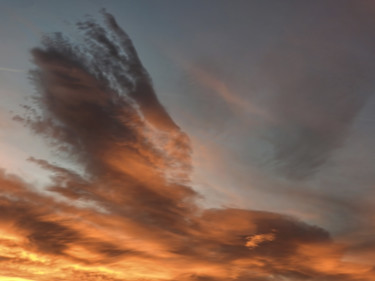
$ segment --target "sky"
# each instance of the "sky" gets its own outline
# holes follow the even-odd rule
[[[375,172],[375,106],[374,91],[375,3],[369,0],[299,1],[295,0],[207,1],[104,1],[100,0],[60,1],[4,0],[0,4],[0,281],[94,280],[113,281],[375,281]]]

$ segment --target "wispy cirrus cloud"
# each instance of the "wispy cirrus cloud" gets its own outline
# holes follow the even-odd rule
[[[274,148],[274,156],[272,160],[280,173],[288,179],[297,180],[305,180],[318,173],[320,169],[344,143],[356,118],[366,103],[373,95],[373,77],[375,70],[371,60],[372,52],[375,42],[372,38],[371,31],[372,22],[368,7],[363,3],[351,3],[346,6],[339,6],[332,3],[325,7],[326,13],[322,13],[323,20],[295,27],[293,31],[279,41],[277,45],[271,47],[259,67],[258,79],[263,80],[263,87],[269,90],[267,107],[273,118],[279,121],[275,124],[270,124],[269,138]],[[340,28],[336,25],[340,21]]]

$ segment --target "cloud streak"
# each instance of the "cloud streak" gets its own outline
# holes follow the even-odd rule
[[[17,72],[15,73],[21,72],[25,72],[24,70],[18,69],[8,68],[0,67],[0,71],[13,72]]]

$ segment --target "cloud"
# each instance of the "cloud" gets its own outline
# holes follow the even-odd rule
[[[258,234],[251,236],[247,237],[246,247],[250,248],[251,249],[256,247],[260,244],[267,241],[273,241],[275,238],[275,234],[273,233],[269,233],[265,234]]]
[[[329,5],[325,7],[325,12],[320,11],[321,17],[318,21],[313,23],[303,20],[299,26],[294,26],[289,34],[272,47],[264,59],[257,77],[264,81],[263,87],[268,90],[267,107],[278,124],[271,124],[268,138],[274,146],[274,155],[273,162],[284,177],[295,180],[306,179],[316,174],[321,166],[325,164],[335,151],[343,145],[352,125],[365,103],[372,96],[373,78],[375,71],[370,58],[374,44],[371,33],[368,10],[360,3],[351,3],[351,10],[343,6],[333,8]],[[301,13],[306,16],[304,9]],[[319,4],[319,9],[324,9]]]
[[[189,186],[191,145],[188,138],[174,122],[155,95],[150,78],[142,65],[128,36],[118,25],[111,15],[102,10],[105,23],[104,27],[93,20],[77,23],[84,39],[82,44],[76,45],[59,33],[45,37],[41,47],[31,50],[36,67],[30,74],[36,89],[33,107],[17,119],[27,125],[35,133],[44,137],[52,149],[76,165],[77,169],[63,167],[32,156],[28,159],[51,173],[51,184],[44,190],[40,190],[18,178],[2,172],[0,176],[0,271],[2,275],[34,280],[192,280],[231,280],[236,281],[247,280],[268,281],[281,279],[298,280],[335,280],[366,281],[375,278],[372,266],[342,261],[347,245],[341,245],[334,241],[324,229],[304,223],[295,218],[269,212],[231,208],[215,209],[202,209],[194,202],[200,195]]]
[[[13,72],[17,73],[21,72],[25,72],[24,70],[9,68],[0,67],[0,71]]]

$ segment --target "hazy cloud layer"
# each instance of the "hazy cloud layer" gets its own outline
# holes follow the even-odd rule
[[[353,261],[344,261],[346,250],[355,248],[351,243],[336,243],[324,229],[304,223],[295,218],[269,212],[235,209],[200,209],[194,200],[200,196],[189,186],[190,160],[191,149],[188,138],[173,121],[156,97],[149,77],[142,65],[128,36],[118,25],[111,15],[103,11],[104,27],[93,20],[78,23],[77,27],[83,35],[83,42],[76,45],[60,34],[45,36],[41,47],[31,50],[36,67],[31,74],[36,91],[33,107],[28,108],[26,116],[16,118],[47,140],[51,147],[80,167],[74,171],[35,157],[29,159],[51,173],[52,184],[43,192],[17,178],[0,173],[0,272],[2,276],[23,278],[27,280],[175,280],[189,281],[254,280],[258,281],[285,280],[369,281],[375,278],[374,265]],[[345,103],[337,106],[337,113],[353,111],[352,116],[358,110]],[[280,104],[280,117],[284,111]]]
[[[306,9],[302,9],[301,16],[307,17],[300,26],[295,26],[290,34],[286,35],[275,47],[271,47],[268,55],[264,58],[259,77],[267,84],[264,88],[269,89],[267,106],[277,122],[270,131],[270,139],[275,149],[274,161],[283,175],[291,179],[304,179],[316,173],[319,169],[344,142],[353,122],[366,102],[373,92],[373,78],[375,71],[371,57],[375,43],[373,39],[371,26],[375,23],[371,19],[369,8],[364,2],[347,2],[343,5],[337,5],[333,2],[327,5],[316,4],[313,8],[320,9],[321,18],[317,21],[311,18]]]

